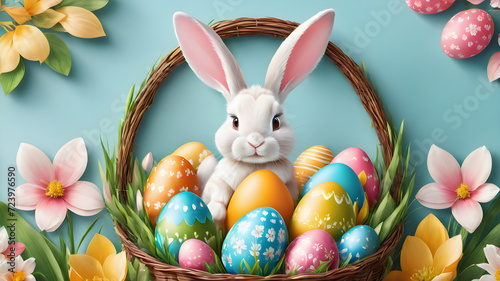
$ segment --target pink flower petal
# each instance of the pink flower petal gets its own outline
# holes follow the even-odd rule
[[[432,145],[429,151],[427,162],[429,172],[432,178],[438,183],[453,191],[461,185],[462,181],[462,176],[459,164],[456,160],[451,154],[435,145]]]
[[[500,248],[497,247],[493,245],[487,245],[484,249],[485,256],[487,259],[489,264],[493,266],[494,268],[499,269],[500,269]]]
[[[471,4],[477,5],[483,2],[485,0],[468,0],[468,2],[473,3]]]
[[[480,263],[482,264],[477,264],[477,266],[487,271],[489,274],[494,275],[496,273],[496,269],[494,267],[487,263]]]
[[[34,146],[26,143],[21,143],[17,155],[17,165],[20,175],[29,183],[36,184],[45,187],[52,181],[55,179],[55,175],[53,166],[49,158],[40,150]]]
[[[77,138],[70,141],[61,148],[56,155],[54,159],[54,164],[55,174],[57,179],[62,185],[64,187],[70,186],[80,179],[84,172],[86,168],[87,164],[87,151],[84,142],[82,138]]]
[[[469,187],[469,191],[471,192],[477,189],[480,185],[484,184],[490,175],[492,167],[492,160],[491,155],[488,149],[484,145],[469,154],[464,161],[461,168],[463,180],[463,183]]]
[[[42,231],[45,230],[49,232],[55,231],[62,223],[66,216],[67,209],[65,201],[61,198],[56,198],[46,197],[37,205],[35,215],[35,219],[38,226]]]
[[[496,185],[488,183],[487,183],[480,186],[474,191],[470,193],[470,198],[478,202],[482,203],[486,203],[494,199],[500,190]]]
[[[14,248],[14,255],[17,256],[22,254],[22,252],[26,249],[25,244],[24,244],[20,242],[12,242],[14,243],[10,243],[7,249],[1,254],[7,255],[11,253],[11,248]]]
[[[16,195],[16,208],[20,210],[34,210],[39,202],[48,196],[45,195],[46,190],[38,185],[30,183],[26,183],[19,186],[15,189]]]
[[[100,190],[95,184],[89,182],[83,181],[79,181],[71,186],[65,189],[64,199],[68,205],[68,209],[77,214],[81,216],[91,216],[96,214],[102,210],[105,207]]]
[[[500,52],[496,52],[498,53],[493,54],[490,59],[487,66],[487,74],[490,82],[491,82],[499,78],[500,78]],[[499,44],[500,42],[500,37],[499,39]]]
[[[459,224],[463,226],[469,233],[473,233],[481,223],[483,217],[483,213],[482,209],[480,205],[477,201],[472,200],[470,197],[466,199],[462,199],[458,200],[453,204],[452,209],[452,213],[455,218]]]
[[[500,6],[500,0],[491,0],[490,2],[490,6],[492,6],[494,8],[499,8]]]
[[[420,189],[416,196],[417,200],[424,206],[428,208],[435,209],[445,209],[451,207],[456,200],[457,196],[456,192],[451,190],[440,184],[436,183],[431,183],[426,185]]]

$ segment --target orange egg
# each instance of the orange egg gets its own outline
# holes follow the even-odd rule
[[[294,203],[287,187],[279,177],[271,171],[267,170],[257,170],[243,180],[234,193],[228,205],[227,210],[226,222],[225,226],[227,232],[242,217],[252,210],[261,207],[271,207],[280,213],[288,228],[294,209]]]
[[[334,156],[330,150],[324,146],[317,145],[307,149],[301,153],[294,163],[294,177],[298,184],[299,189],[299,193],[301,193],[303,187],[313,174],[325,166],[329,164],[333,160]]]
[[[185,159],[189,161],[195,170],[197,170],[199,165],[204,159],[212,154],[206,147],[206,146],[199,142],[190,142],[181,146],[171,154],[184,157]]]
[[[153,169],[147,180],[144,190],[144,206],[150,218],[151,222],[154,226],[162,208],[173,196],[181,192],[188,191],[192,192],[199,196],[200,196],[200,184],[193,166],[183,157],[175,155],[169,155],[160,161]]]

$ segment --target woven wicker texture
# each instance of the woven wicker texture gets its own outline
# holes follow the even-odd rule
[[[128,238],[128,234],[117,222],[117,229],[122,243],[129,254],[136,257],[142,262],[147,265],[158,280],[361,280],[381,280],[387,260],[402,237],[404,225],[400,224],[381,246],[377,252],[362,262],[355,265],[333,270],[325,274],[318,275],[304,274],[295,276],[277,275],[264,277],[248,275],[214,274],[172,266],[164,263],[138,249]],[[179,47],[177,47],[163,59],[151,75],[136,100],[135,105],[126,119],[123,128],[120,146],[118,150],[117,161],[117,180],[122,202],[126,201],[126,184],[131,180],[131,166],[132,154],[135,138],[141,121],[147,108],[152,105],[156,93],[160,86],[169,76],[173,70],[185,60]],[[348,56],[334,44],[330,42],[324,55],[338,67],[351,84],[372,121],[381,146],[385,163],[389,164],[393,155],[393,149],[389,134],[389,130],[385,111],[380,101],[360,67]],[[216,23],[211,27],[223,38],[261,35],[285,38],[300,24],[293,22],[269,17],[267,18],[244,18]],[[397,176],[392,191],[394,198],[398,198],[400,181]]]

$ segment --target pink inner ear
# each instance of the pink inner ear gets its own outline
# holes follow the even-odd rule
[[[203,29],[203,27],[183,17],[178,25],[182,29],[178,33],[179,41],[183,41],[183,52],[185,57],[189,59],[190,66],[200,78],[203,81],[213,88],[220,88],[221,84],[229,93],[229,89],[224,70],[220,59],[215,50],[214,45],[215,44]]]
[[[286,69],[280,86],[280,93],[292,80],[301,79],[312,71],[318,61],[318,57],[321,58],[325,51],[325,46],[318,42],[328,41],[331,31],[327,26],[332,24],[329,17],[322,17],[310,26],[300,38],[294,47],[287,61]]]

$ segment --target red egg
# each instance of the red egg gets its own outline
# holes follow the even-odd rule
[[[452,17],[445,27],[441,37],[441,45],[445,54],[452,58],[456,58],[460,59],[473,57],[485,49],[492,37],[494,30],[493,22],[491,16],[483,10],[477,9],[470,9],[461,12]]]
[[[439,13],[447,9],[453,4],[455,0],[406,0],[406,4],[414,11],[423,14],[432,14]]]

